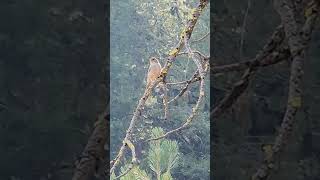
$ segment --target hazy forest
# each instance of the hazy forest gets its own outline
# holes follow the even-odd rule
[[[199,57],[192,57],[185,47],[176,51],[177,44],[182,40],[184,44],[183,34],[190,19],[192,20],[194,11],[199,5],[199,1],[174,1],[168,0],[158,1],[136,0],[123,1],[111,0],[110,5],[110,95],[111,99],[110,114],[110,159],[114,159],[117,155],[136,107],[146,88],[146,80],[150,57],[159,58],[160,64],[164,67],[167,60],[173,54],[180,53],[173,62],[166,78],[167,94],[168,101],[177,96],[186,84],[169,84],[188,80],[193,77],[197,67],[194,58],[199,60]],[[151,135],[156,137],[163,133],[179,127],[186,122],[197,103],[199,95],[199,82],[191,83],[184,95],[169,103],[167,109],[168,116],[165,120],[164,103],[160,93],[152,92],[144,106],[141,114],[137,119],[130,140],[134,146],[137,160],[141,162],[135,166],[128,173],[120,177],[129,168],[132,158],[129,150],[125,150],[124,157],[120,158],[121,163],[113,171],[115,179],[209,179],[210,161],[210,126],[209,115],[210,101],[209,90],[210,86],[209,75],[205,75],[204,86],[204,95],[198,109],[199,113],[195,115],[189,128],[173,134],[159,141],[144,143]],[[209,56],[210,24],[210,8],[208,4],[203,9],[194,28],[189,44],[192,51],[199,51],[207,60]]]
[[[27,0],[2,0],[0,7],[0,180],[100,180],[111,179],[130,180],[135,179],[154,180],[188,179],[195,180],[211,179],[222,180],[288,180],[320,180],[320,37],[319,0],[210,0],[122,0],[100,1],[78,0],[69,1]],[[148,83],[151,60],[158,59],[162,67],[156,79]]]

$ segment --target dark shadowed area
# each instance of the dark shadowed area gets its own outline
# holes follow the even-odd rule
[[[281,130],[281,124],[285,114],[287,103],[291,58],[287,58],[278,63],[259,68],[251,78],[247,88],[231,107],[216,119],[214,130],[214,154],[216,158],[213,162],[215,171],[214,176],[217,180],[232,179],[249,179],[261,164],[264,158],[269,156],[276,137]],[[269,179],[279,180],[284,179],[310,179],[317,180],[320,176],[320,148],[319,144],[320,132],[319,110],[320,106],[319,92],[320,74],[319,49],[320,45],[319,18],[315,23],[313,33],[307,49],[304,61],[302,85],[302,104],[295,116],[291,134],[287,143],[283,147],[280,154],[275,157]],[[212,20],[214,28],[212,46],[214,50],[213,57],[216,66],[253,60],[271,38],[281,21],[278,11],[271,1],[235,0],[215,0]],[[237,72],[216,73],[211,76],[213,91],[211,97],[215,99],[213,106],[217,106],[222,98],[230,92],[235,83],[239,81],[246,68]],[[296,1],[291,1],[296,3],[297,17],[310,18],[311,9],[303,11],[305,4],[301,5]],[[314,1],[298,1],[300,2],[316,2]],[[298,100],[296,108],[301,104]]]
[[[107,97],[108,93],[106,87],[107,43],[107,38],[104,3],[100,2],[94,2],[86,0],[69,1],[12,0],[0,2],[0,132],[0,179],[20,180],[71,179],[73,172],[73,164],[84,148],[91,133],[95,121],[99,113],[106,108]]]

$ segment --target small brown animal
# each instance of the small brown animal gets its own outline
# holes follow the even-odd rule
[[[148,72],[147,77],[147,87],[146,85],[147,89],[153,81],[156,80],[159,75],[160,75],[162,67],[161,68],[161,64],[160,64],[158,59],[154,57],[152,57],[149,59],[149,63],[150,63]]]

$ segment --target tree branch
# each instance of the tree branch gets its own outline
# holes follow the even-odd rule
[[[284,146],[288,141],[294,124],[294,118],[298,110],[301,106],[302,100],[302,87],[301,89],[303,70],[303,62],[305,59],[305,52],[310,39],[314,23],[318,15],[319,7],[319,1],[311,1],[306,10],[306,21],[303,27],[299,27],[299,23],[295,20],[294,7],[291,1],[287,0],[282,0],[282,1],[275,3],[275,7],[280,15],[284,28],[291,54],[292,58],[289,86],[288,98],[286,112],[283,119],[279,133],[273,145],[272,150],[264,160],[260,167],[252,177],[252,180],[264,180],[268,178],[274,166],[275,158],[281,151]]]
[[[242,71],[250,67],[255,67],[255,68],[268,66],[273,65],[285,60],[289,60],[287,59],[290,58],[290,53],[289,49],[287,45],[282,45],[281,48],[271,53],[266,57],[263,59],[259,61],[259,59],[255,58],[254,59],[242,62],[234,63],[226,65],[211,66],[213,67],[209,68],[211,69],[210,73],[213,74],[224,73],[234,71]]]
[[[95,171],[95,167],[97,167],[97,165],[105,156],[104,146],[106,141],[107,127],[109,112],[106,111],[99,115],[98,119],[95,124],[94,129],[83,152],[81,156],[82,157],[75,165],[75,169],[72,180],[87,180],[91,179]]]
[[[163,135],[155,138],[151,138],[146,141],[153,141],[161,139],[166,137],[173,133],[177,132],[186,128],[190,125],[198,110],[204,96],[205,95],[204,90],[204,84],[205,86],[204,78],[209,68],[209,63],[205,62],[204,64],[205,68],[203,68],[203,64],[201,61],[203,60],[201,59],[206,60],[202,54],[198,52],[198,58],[195,57],[195,53],[196,54],[191,48],[188,41],[190,37],[184,37],[185,46],[189,55],[190,56],[191,56],[194,62],[197,66],[197,72],[194,74],[199,74],[200,85],[199,90],[199,96],[197,102],[195,106],[192,110],[192,112],[188,118],[187,118],[186,122],[179,127],[175,129],[171,130]],[[181,94],[182,95],[186,90],[188,88],[189,82],[184,89],[178,94]],[[171,102],[177,98],[180,96],[177,96],[177,97],[171,100]]]
[[[256,55],[256,57],[253,61],[249,61],[252,63],[248,63],[249,66],[245,72],[242,76],[241,80],[240,80],[236,83],[234,85],[230,93],[221,100],[215,108],[211,111],[210,116],[214,121],[227,109],[232,106],[232,105],[245,90],[249,84],[249,81],[252,76],[254,76],[257,69],[258,65],[266,59],[272,59],[276,58],[280,54],[284,54],[282,53],[275,53],[273,52],[277,52],[277,48],[281,47],[281,45],[283,42],[284,38],[284,34],[282,26],[278,26],[269,41],[264,47],[262,51]],[[245,66],[232,66],[233,69],[239,68],[239,67],[243,68]],[[230,70],[230,68],[224,68]]]

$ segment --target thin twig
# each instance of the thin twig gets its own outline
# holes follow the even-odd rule
[[[204,94],[204,79],[201,79],[200,84],[200,90],[199,97],[195,106],[192,110],[192,111],[191,115],[187,118],[186,122],[181,126],[177,128],[167,132],[163,135],[155,138],[151,138],[145,141],[153,141],[161,139],[166,137],[173,133],[177,132],[186,128],[190,125],[193,119],[196,114],[196,113],[199,108],[200,102],[202,101]]]
[[[136,156],[135,147],[131,141],[127,140],[126,143],[126,145],[130,148],[132,156],[131,163],[130,163],[128,168],[121,174],[114,179],[119,179],[124,176],[132,170],[133,168],[137,163],[138,162]]]
[[[190,42],[191,44],[201,41],[210,35],[210,31],[207,33],[202,37],[196,40],[194,40]]]
[[[169,104],[176,100],[180,97],[185,93],[189,86],[192,82],[192,80],[196,79],[196,78],[200,80],[200,78],[197,78],[198,74],[198,71],[196,71],[190,80],[184,81],[185,83],[186,81],[186,84],[184,88],[182,88],[182,89],[179,93],[178,95],[177,95],[172,99],[168,102]]]
[[[243,51],[244,37],[245,31],[247,19],[250,7],[251,7],[251,1],[249,0],[247,2],[247,7],[244,18],[243,23],[241,30],[240,46],[239,50],[240,50],[239,57],[240,61],[242,58]]]
[[[164,112],[164,119],[167,120],[168,118],[168,103],[169,105],[168,100],[168,91],[166,83],[163,83],[163,94],[164,92],[163,97]]]
[[[139,100],[139,104],[138,105],[130,122],[129,128],[127,130],[126,135],[123,141],[123,143],[118,153],[118,154],[114,160],[110,162],[111,167],[110,172],[111,175],[114,171],[115,167],[119,164],[120,160],[120,159],[123,155],[127,143],[126,143],[131,137],[132,132],[139,115],[140,115],[144,106],[146,101],[151,93],[151,92],[155,85],[159,83],[159,80],[158,80],[156,81],[151,82],[150,86],[146,89],[144,94],[142,98]]]
[[[167,103],[169,104],[175,101],[185,93],[190,85],[193,83],[201,80],[201,77],[199,76],[198,69],[189,80],[185,81],[182,82],[185,84],[186,84],[180,91],[178,95],[177,95],[172,99]],[[205,73],[205,76],[209,70],[209,65],[208,61],[205,69],[204,71]],[[181,81],[180,83],[182,83]]]
[[[211,69],[210,73],[213,74],[223,73],[235,71],[242,71],[250,67],[263,67],[272,65],[289,59],[290,57],[290,52],[287,45],[282,45],[282,47],[278,50],[273,52],[266,57],[260,61],[256,58],[255,58],[251,60],[240,62],[224,65],[212,66]]]

